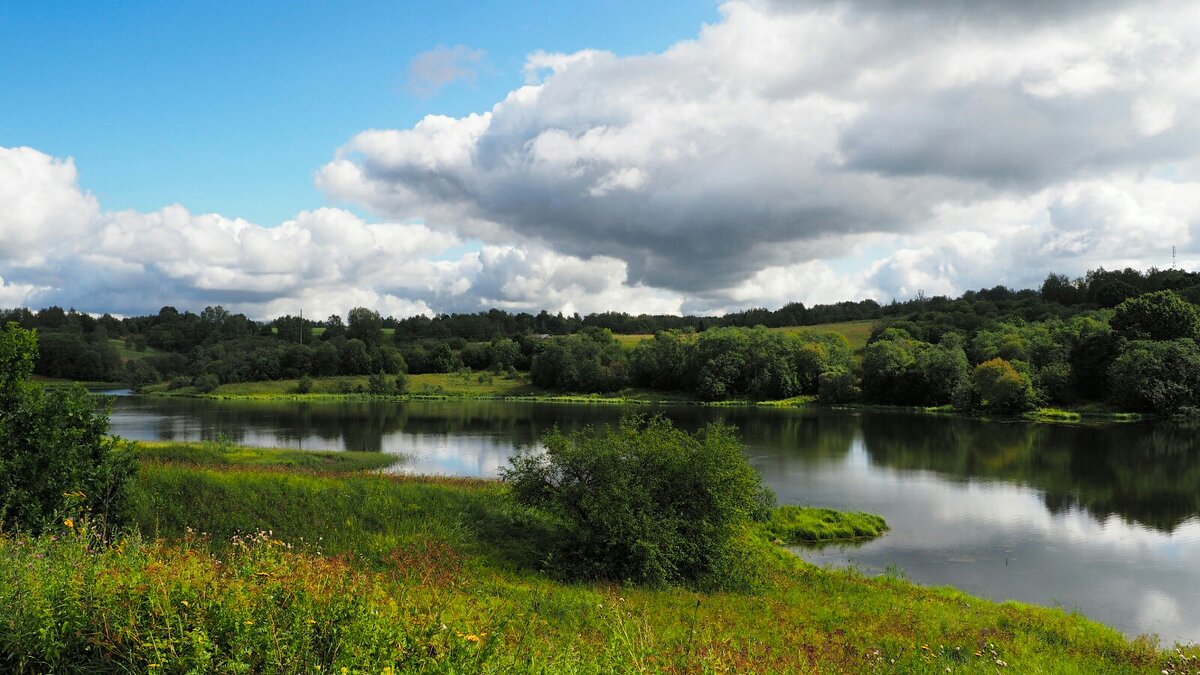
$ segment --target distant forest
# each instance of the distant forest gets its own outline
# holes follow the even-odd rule
[[[38,330],[41,348],[35,372],[48,377],[127,383],[134,388],[165,381],[172,387],[211,391],[221,384],[252,381],[366,375],[403,379],[403,374],[462,371],[526,372],[534,385],[551,391],[610,392],[632,387],[687,393],[703,400],[742,399],[774,400],[812,394],[827,402],[859,401],[905,406],[950,406],[1010,413],[1039,407],[1104,403],[1120,409],[1170,414],[1190,412],[1200,404],[1200,274],[1178,270],[1096,270],[1076,279],[1051,273],[1038,289],[1013,290],[1003,286],[967,292],[956,298],[933,296],[883,304],[870,300],[807,307],[798,301],[774,310],[760,308],[719,316],[632,315],[618,312],[578,315],[485,312],[395,319],[362,307],[318,321],[287,315],[263,323],[215,306],[196,313],[165,306],[157,314],[118,319],[58,308],[0,310],[0,321]],[[832,323],[873,321],[868,344],[854,348]],[[654,335],[641,341],[616,339],[614,335]]]

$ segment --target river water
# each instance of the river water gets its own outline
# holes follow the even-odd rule
[[[1130,635],[1157,633],[1166,644],[1200,640],[1200,429],[1165,423],[1078,427],[878,413],[736,407],[673,406],[636,408],[640,412],[661,412],[690,430],[711,422],[737,425],[753,462],[782,502],[875,512],[884,515],[892,529],[885,537],[862,545],[796,550],[799,555],[819,565],[856,567],[865,573],[897,573],[923,585],[950,585],[977,596],[1061,607],[1107,623]],[[406,456],[396,471],[494,478],[513,452],[537,447],[540,434],[555,425],[565,430],[615,423],[626,409],[616,406],[493,401],[439,402],[255,402],[117,397],[110,427],[113,434],[136,440],[212,440],[222,435],[244,445],[394,453]]]

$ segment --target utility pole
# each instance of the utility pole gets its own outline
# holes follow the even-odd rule
[[[1172,270],[1176,270],[1176,246],[1172,245]]]
[[[299,340],[299,344],[303,347],[303,337],[305,328],[303,316],[303,310],[301,307],[300,312],[300,321]]]

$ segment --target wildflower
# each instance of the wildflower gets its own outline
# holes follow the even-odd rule
[[[63,524],[68,528],[73,528],[74,526],[74,522],[72,518],[68,518],[64,519]]]
[[[469,634],[465,636],[466,641],[467,640],[474,643],[479,643],[481,639],[480,637],[474,634]]]

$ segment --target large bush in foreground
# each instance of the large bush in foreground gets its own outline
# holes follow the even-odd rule
[[[503,474],[518,502],[549,512],[560,524],[562,532],[548,556],[552,569],[570,578],[627,581],[652,585],[681,584],[726,587],[746,581],[740,542],[747,522],[765,516],[773,499],[745,455],[734,428],[712,425],[693,435],[675,428],[668,419],[628,416],[616,428],[588,429],[567,435],[556,430],[544,438],[545,454],[527,453],[516,456]]]
[[[0,334],[0,525],[6,530],[18,529],[37,532],[59,519],[76,518],[85,512],[118,526],[125,515],[126,485],[135,470],[134,460],[108,434],[108,415],[105,403],[78,386],[49,392],[29,381],[37,351],[37,334],[10,323]]]

